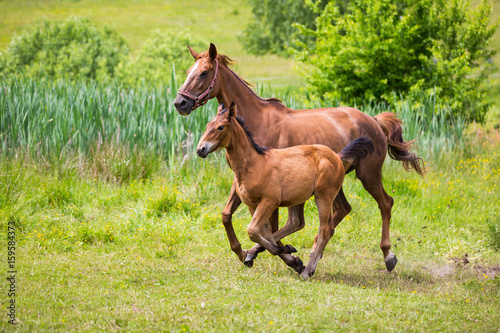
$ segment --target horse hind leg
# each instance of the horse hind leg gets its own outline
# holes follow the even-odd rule
[[[387,194],[383,186],[382,181],[381,166],[377,169],[372,167],[368,168],[365,163],[364,167],[356,169],[357,176],[361,181],[364,187],[376,201],[380,210],[382,218],[382,234],[380,246],[384,256],[384,261],[388,271],[392,271],[395,267],[397,263],[397,258],[395,254],[390,251],[391,247],[390,238],[390,223],[394,200],[391,196]]]
[[[273,237],[277,242],[278,245],[282,245],[281,240],[287,236],[302,229],[305,225],[304,212],[304,203],[296,206],[290,207],[288,210],[289,213],[287,222],[284,227],[277,231],[273,233]],[[283,254],[279,256],[287,265],[293,269],[299,274],[301,274],[305,268],[302,261],[299,257],[288,254]]]
[[[315,242],[313,247],[314,251],[311,250],[310,259],[305,269],[301,275],[305,279],[311,278],[315,272],[318,262],[322,258],[323,252],[327,244],[333,235],[335,230],[333,223],[331,211],[332,202],[328,200],[324,200],[320,198],[315,195],[315,199],[318,210],[319,217],[320,223],[318,233],[315,238]]]
[[[332,217],[333,225],[335,228],[342,221],[344,217],[348,215],[351,211],[351,206],[347,200],[344,193],[342,187],[339,192],[335,198],[332,205],[333,211]]]

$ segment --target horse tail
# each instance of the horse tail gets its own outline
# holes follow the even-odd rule
[[[341,159],[343,163],[345,172],[346,174],[353,170],[361,160],[374,151],[374,146],[372,140],[366,136],[362,136],[352,141],[342,149],[340,153],[338,154]]]
[[[417,156],[415,153],[410,152],[410,148],[413,147],[413,143],[417,140],[408,141],[404,141],[402,135],[402,126],[401,128],[402,121],[396,117],[395,113],[385,112],[375,116],[374,118],[378,123],[382,129],[387,139],[388,145],[388,152],[390,157],[395,160],[402,161],[404,169],[410,172],[413,168],[421,177],[425,172],[425,166],[422,158]]]

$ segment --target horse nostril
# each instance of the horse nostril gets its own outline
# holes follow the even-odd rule
[[[197,153],[200,157],[204,158],[209,154],[206,154],[207,148],[204,146],[202,147],[198,149],[197,148]]]
[[[185,109],[187,105],[187,101],[186,100],[182,100],[180,103],[180,105],[181,109]]]

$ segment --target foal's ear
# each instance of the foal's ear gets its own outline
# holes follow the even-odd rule
[[[218,110],[219,108],[219,112],[220,111],[224,109],[224,102],[221,102],[219,105]]]
[[[193,58],[196,60],[198,56],[198,53],[193,50],[189,45],[188,48]]]
[[[235,117],[237,113],[236,106],[234,102],[232,102],[229,108],[229,109],[228,113],[230,118],[234,118]]]
[[[209,55],[212,60],[216,59],[217,55],[217,51],[216,46],[212,43],[210,43],[209,54]]]

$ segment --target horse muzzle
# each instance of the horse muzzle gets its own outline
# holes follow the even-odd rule
[[[212,152],[215,145],[214,143],[208,142],[200,142],[200,143],[197,148],[197,155],[202,158],[205,158]]]
[[[194,104],[195,104],[194,100],[185,97],[179,94],[178,94],[175,99],[174,101],[174,105],[176,109],[180,115],[189,115],[193,109]]]

